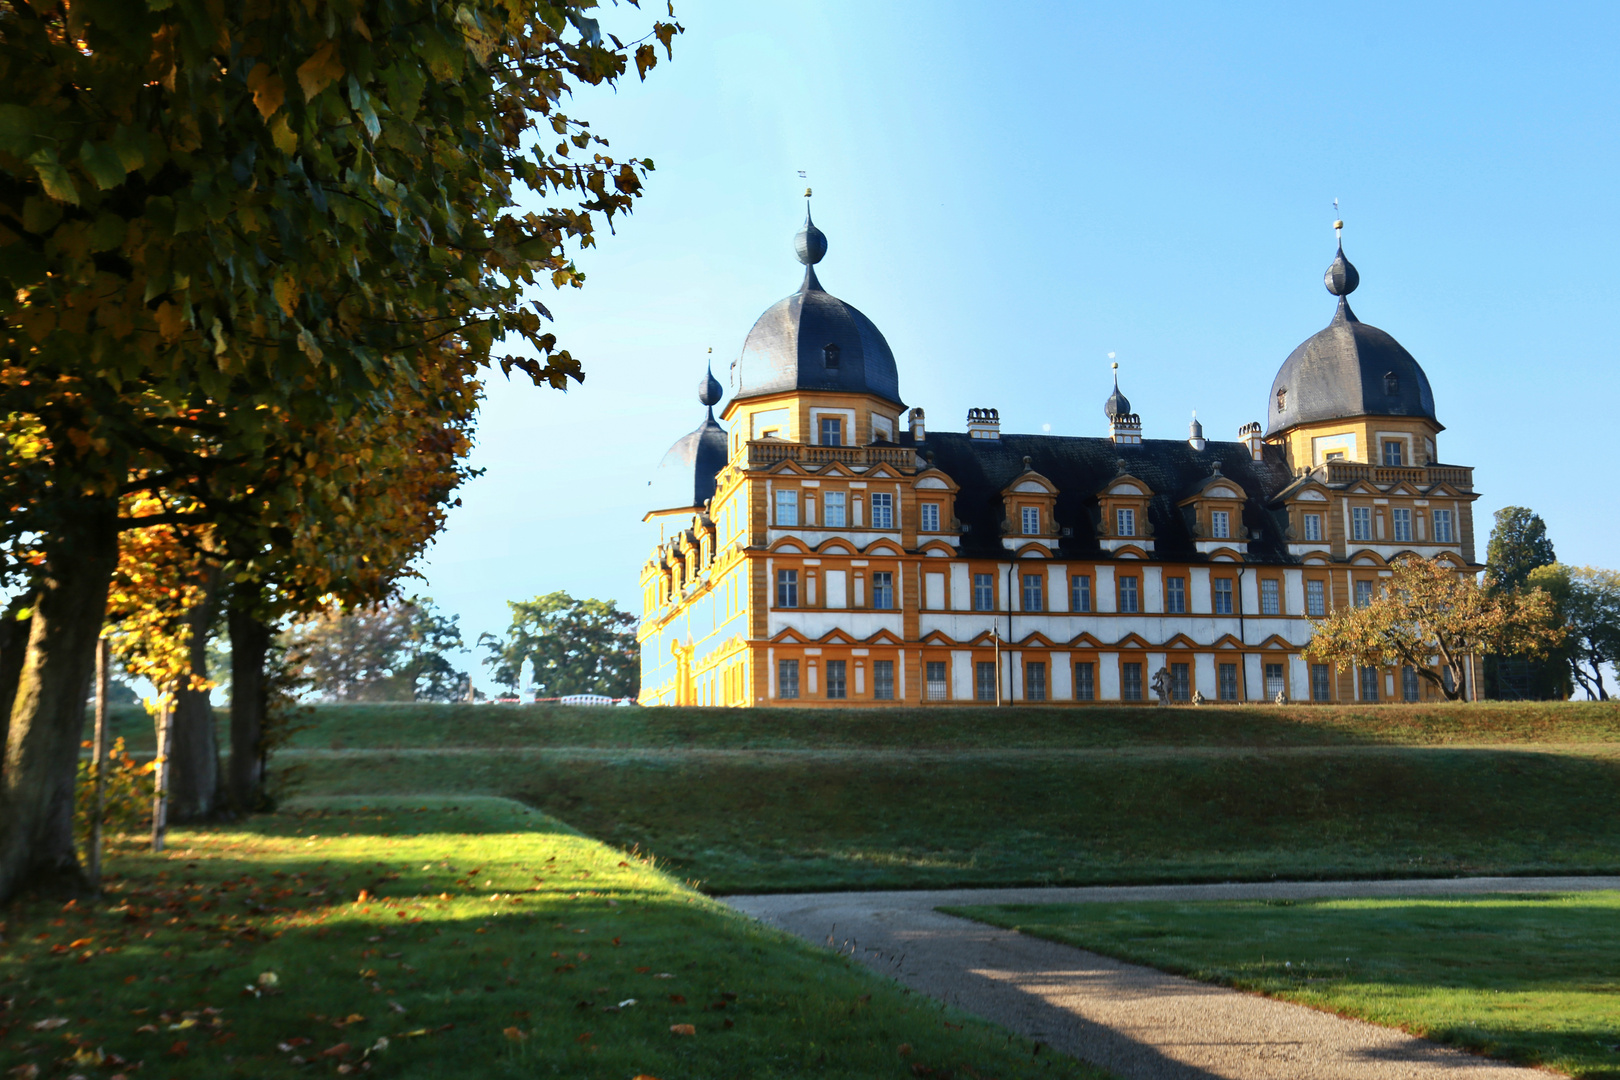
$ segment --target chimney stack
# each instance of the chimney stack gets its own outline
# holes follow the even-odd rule
[[[910,410],[909,417],[911,432],[915,443],[922,443],[926,440],[925,417],[924,410],[920,407],[915,407]]]
[[[1207,444],[1202,427],[1196,416],[1196,411],[1194,409],[1190,425],[1188,442],[1192,449],[1200,452],[1204,450]]]
[[[1000,434],[999,411],[993,408],[970,408],[967,415],[967,430],[970,438],[999,440]]]
[[[1263,458],[1264,439],[1262,433],[1262,426],[1257,422],[1251,422],[1241,427],[1239,433],[1239,441],[1247,443],[1252,460],[1259,461]]]

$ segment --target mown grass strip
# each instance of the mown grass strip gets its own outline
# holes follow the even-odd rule
[[[914,996],[845,959],[751,922],[637,860],[505,799],[366,798],[311,805],[229,826],[174,831],[161,857],[123,846],[112,855],[105,903],[13,905],[0,927],[0,1059],[14,1076],[87,1074],[187,1078],[370,1075],[409,1078],[570,1076],[603,1077],[974,1076],[1094,1078],[1102,1075]]]
[[[371,704],[316,706],[290,744],[297,748],[567,746],[637,748],[914,748],[969,749],[1160,746],[1462,745],[1528,743],[1620,743],[1620,705],[1613,703],[1482,702],[1468,704],[1347,706],[1225,706],[1037,708],[938,707],[882,709],[798,709],[590,708],[535,705]],[[152,750],[151,720],[138,708],[114,710],[113,735],[126,737],[132,750]]]
[[[1539,1065],[1585,1079],[1620,1075],[1620,892],[1405,899],[1041,905],[948,908],[947,912],[1219,984],[1228,985],[1407,1030],[1418,1035],[1519,1063]]]

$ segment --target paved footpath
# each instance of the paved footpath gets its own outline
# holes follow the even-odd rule
[[[812,941],[846,952],[909,987],[1131,1080],[1388,1080],[1392,1078],[1444,1078],[1448,1080],[1545,1080],[1548,1073],[1496,1063],[1383,1027],[1192,980],[938,913],[935,907],[974,904],[1409,896],[1620,889],[1620,877],[1542,877],[1130,887],[981,889],[745,896],[724,898],[732,907]]]

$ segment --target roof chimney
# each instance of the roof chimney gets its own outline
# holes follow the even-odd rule
[[[925,417],[924,410],[920,407],[915,407],[910,410],[909,417],[911,432],[915,443],[922,443],[926,440]]]
[[[1000,435],[999,411],[993,408],[970,408],[967,415],[967,430],[970,438],[999,440]]]
[[[1192,449],[1199,452],[1203,451],[1207,445],[1207,441],[1204,436],[1202,426],[1196,416],[1196,411],[1194,409],[1190,425],[1188,442]]]
[[[1262,460],[1264,443],[1261,425],[1257,422],[1251,422],[1241,427],[1239,433],[1239,441],[1247,444],[1252,460],[1258,461]]]
[[[1142,442],[1140,417],[1134,413],[1119,413],[1109,417],[1110,432],[1113,442],[1117,445],[1138,445]]]

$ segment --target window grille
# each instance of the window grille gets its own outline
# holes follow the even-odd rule
[[[895,700],[895,686],[894,661],[886,660],[878,660],[873,662],[873,696],[875,700]]]
[[[1226,578],[1215,578],[1213,582],[1214,613],[1229,615],[1233,613],[1232,579]]]
[[[947,676],[947,664],[943,661],[928,661],[925,665],[925,679],[927,699],[931,701],[938,701],[949,700],[949,688]]]
[[[1095,664],[1091,662],[1076,662],[1075,667],[1074,680],[1075,700],[1088,701],[1095,700]]]
[[[1044,609],[1043,598],[1043,574],[1025,574],[1022,578],[1022,592],[1023,610],[1027,612],[1039,612]]]
[[[1217,690],[1219,700],[1235,701],[1239,699],[1238,680],[1238,665],[1234,663],[1220,663],[1218,667],[1218,681]]]
[[[1278,694],[1286,694],[1284,665],[1280,663],[1266,663],[1263,668],[1264,686],[1267,700],[1275,700]]]
[[[1260,584],[1260,601],[1261,615],[1277,615],[1281,613],[1279,582],[1274,579],[1261,579]]]
[[[1046,677],[1046,666],[1045,662],[1026,661],[1024,665],[1025,677],[1025,700],[1030,701],[1043,701],[1047,700]]]
[[[1312,664],[1310,670],[1312,694],[1312,700],[1319,702],[1331,701],[1330,666],[1323,664]]]
[[[1181,701],[1190,700],[1191,692],[1190,665],[1186,663],[1171,663],[1170,668],[1170,685],[1171,695],[1174,700]]]
[[[994,609],[994,579],[992,574],[986,573],[974,573],[973,609],[979,611],[989,611]]]
[[[977,701],[995,701],[997,697],[997,674],[995,661],[981,661],[975,663],[975,696]]]
[[[1142,674],[1143,664],[1139,662],[1126,662],[1121,665],[1121,696],[1124,701],[1143,701],[1143,679]]]
[[[785,699],[795,699],[800,696],[799,681],[799,660],[782,660],[778,662],[778,697]]]
[[[1119,577],[1119,610],[1123,613],[1136,613],[1139,609],[1138,577],[1128,575]]]
[[[1359,668],[1361,701],[1379,701],[1379,672],[1377,668],[1369,666]]]
[[[1306,598],[1307,614],[1316,617],[1326,616],[1325,584],[1322,580],[1306,580]]]
[[[870,495],[871,501],[872,528],[882,530],[893,529],[893,497],[892,493],[875,492]]]
[[[1072,575],[1071,580],[1071,609],[1076,612],[1088,612],[1092,611],[1091,592],[1091,579],[1089,575]]]
[[[1181,577],[1171,577],[1166,579],[1166,613],[1186,613],[1186,579]]]
[[[846,668],[846,661],[840,660],[828,660],[826,664],[826,696],[828,700],[847,699]]]

